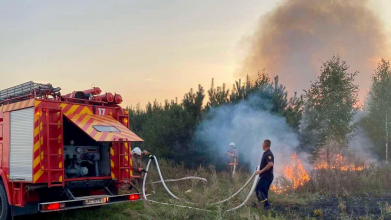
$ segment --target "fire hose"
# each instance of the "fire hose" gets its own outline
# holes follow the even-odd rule
[[[174,206],[179,207],[199,210],[204,211],[212,211],[210,210],[197,208],[188,206],[172,204],[168,203],[160,202],[148,199],[146,193],[145,189],[146,181],[148,173],[152,160],[154,160],[160,179],[159,183],[161,182],[166,190],[170,196],[178,200],[184,201],[185,200],[179,198],[176,196],[170,191],[165,183],[166,182],[163,177],[160,169],[159,164],[155,156],[148,161],[148,163],[146,169],[147,173],[146,171],[143,181],[142,190],[143,197],[145,201],[148,201],[153,203]],[[259,179],[258,175],[255,175],[255,171],[253,174],[244,185],[244,186],[231,196],[221,201],[210,204],[211,205],[215,205],[223,203],[228,201],[233,198],[241,192],[251,181],[252,178],[253,180],[253,184],[249,193],[246,198],[244,202],[237,206],[233,208],[226,210],[224,210],[228,212],[236,210],[240,208],[246,204],[250,198],[253,193],[255,189]],[[178,181],[188,179],[193,179],[193,177],[186,177],[180,179],[174,180],[170,180],[171,182],[176,181]],[[206,181],[206,179],[197,177],[196,179],[202,179]],[[258,171],[259,169],[259,165],[256,170]],[[187,203],[191,203],[186,201],[185,201]]]
[[[200,180],[206,183],[209,182],[204,178],[192,176],[188,176],[190,177],[186,177],[178,179],[172,179],[164,180],[164,182],[175,182],[185,180],[193,179]],[[152,182],[153,184],[162,183],[162,181],[160,180],[158,181]]]

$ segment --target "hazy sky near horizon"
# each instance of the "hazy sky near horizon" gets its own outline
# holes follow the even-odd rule
[[[205,90],[209,89],[212,77],[218,86],[225,82],[230,89],[237,77],[234,72],[241,66],[246,50],[245,41],[255,30],[260,17],[278,5],[282,1],[264,0],[237,1],[233,0],[191,1],[168,0],[156,1],[127,0],[121,1],[9,1],[5,0],[0,2],[0,90],[31,80],[38,82],[48,82],[63,89],[63,94],[76,90],[89,89],[93,83],[105,91],[121,93],[125,101],[123,106],[141,104],[141,108],[149,101],[182,98],[185,92],[202,84]],[[372,5],[379,13],[383,21],[391,20],[389,13],[391,2],[386,0],[375,0]],[[391,23],[386,23],[388,31]]]

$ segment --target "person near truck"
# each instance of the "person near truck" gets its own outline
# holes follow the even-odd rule
[[[256,171],[256,175],[259,175],[260,179],[256,187],[256,193],[258,200],[260,204],[264,203],[264,208],[266,209],[270,209],[270,204],[268,198],[268,194],[270,187],[271,184],[274,178],[273,174],[274,160],[274,156],[271,150],[270,149],[271,145],[271,141],[269,140],[265,140],[262,146],[264,151],[260,165],[260,170]]]
[[[146,172],[143,166],[142,160],[142,156],[150,156],[149,152],[145,150],[143,151],[141,151],[141,149],[137,147],[135,147],[131,152],[132,159],[132,163],[133,179],[132,177],[131,183],[129,187],[129,190],[132,190],[134,186],[139,185],[141,188],[143,181],[144,172]],[[139,191],[138,189],[135,190]]]
[[[234,176],[236,168],[238,165],[238,152],[234,142],[231,142],[230,145],[230,150],[226,152],[227,156],[228,154],[230,158],[229,160],[229,164],[230,170],[232,174],[232,176]]]

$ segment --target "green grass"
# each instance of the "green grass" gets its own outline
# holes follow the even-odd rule
[[[235,207],[244,201],[250,189],[250,186],[236,197],[228,202],[217,206],[206,205],[214,202],[219,201],[228,197],[238,190],[247,180],[252,174],[240,170],[235,177],[231,178],[229,172],[222,172],[216,173],[213,167],[205,168],[201,167],[196,170],[188,170],[182,165],[175,165],[169,162],[163,160],[159,162],[165,179],[178,178],[189,176],[198,176],[206,178],[209,182],[206,184],[197,180],[187,180],[185,181],[166,183],[172,192],[185,201],[179,201],[172,198],[166,192],[161,184],[152,184],[152,180],[155,181],[159,179],[156,171],[156,167],[152,166],[148,178],[148,192],[155,192],[148,198],[160,202],[166,202],[172,204],[193,206],[202,209],[212,210],[210,212],[151,203],[144,201],[111,205],[105,206],[97,210],[90,210],[84,209],[58,213],[43,214],[39,219],[58,220],[114,220],[137,219],[147,220],[151,219],[165,219],[176,220],[189,219],[212,220],[230,220],[245,219],[262,220],[299,219],[322,219],[324,214],[322,208],[308,208],[307,213],[299,213],[298,208],[309,207],[318,201],[326,199],[330,196],[330,192],[323,188],[317,190],[313,188],[318,183],[317,187],[325,187],[319,182],[313,183],[299,190],[288,192],[284,194],[275,194],[271,192],[269,197],[273,206],[281,208],[265,211],[261,208],[252,207],[251,203],[257,201],[254,194],[248,204],[236,211],[230,212],[226,212],[227,209]],[[365,178],[371,177],[372,179],[368,184],[374,185],[378,182],[380,187],[375,188],[373,191],[383,190],[383,177],[374,177],[375,174],[366,175]],[[341,213],[338,219],[354,219],[344,212],[347,210],[343,199],[338,200]],[[387,204],[382,208],[383,212],[382,216],[388,216],[391,212],[391,206]],[[353,186],[344,186],[340,181],[338,187],[345,190],[354,189]],[[314,182],[327,177],[317,176]],[[351,195],[356,191],[352,190],[346,195]],[[369,186],[364,189],[369,191]],[[361,218],[366,220],[366,215]],[[195,204],[188,204],[185,202],[190,202]],[[351,179],[348,184],[352,184]]]

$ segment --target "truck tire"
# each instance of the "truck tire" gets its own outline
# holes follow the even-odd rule
[[[1,180],[0,185],[0,220],[10,220],[11,218],[11,213],[10,206],[8,202],[7,196],[4,184]]]

